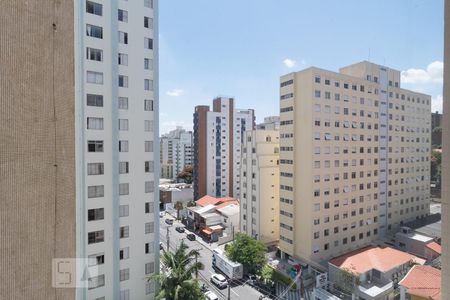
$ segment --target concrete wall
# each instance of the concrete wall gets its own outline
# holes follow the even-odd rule
[[[0,181],[0,201],[2,205],[0,212],[0,250],[1,256],[0,299],[29,300],[75,299],[75,289],[54,289],[51,284],[52,276],[51,263],[53,258],[75,257],[75,193],[74,100],[74,33],[73,1],[64,1],[41,0],[37,1],[0,1]]]

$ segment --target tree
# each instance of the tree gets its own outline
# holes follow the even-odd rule
[[[190,165],[186,165],[183,169],[182,171],[177,174],[177,179],[182,179],[185,183],[190,184],[192,183],[193,179],[193,167]]]
[[[433,150],[431,154],[431,179],[440,182],[441,174],[442,152],[435,150]]]
[[[345,292],[349,294],[353,294],[357,286],[360,285],[360,280],[358,276],[350,269],[345,268],[340,270],[339,270],[336,276],[337,278],[338,286]]]
[[[161,262],[163,266],[163,270],[160,274],[156,274],[147,279],[150,280],[154,280],[160,284],[160,290],[155,299],[178,300],[191,300],[204,299],[198,280],[193,278],[193,274],[204,268],[204,266],[201,262],[197,262],[196,258],[200,253],[196,250],[192,250],[188,251],[188,247],[183,240],[174,253],[163,250],[163,254],[161,256]]]
[[[265,253],[267,249],[263,242],[255,239],[246,234],[242,233],[237,233],[234,242],[227,247],[226,251],[227,257],[233,261],[241,263],[244,267],[246,271],[253,274],[265,264],[266,260]]]

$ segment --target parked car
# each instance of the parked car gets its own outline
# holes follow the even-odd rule
[[[174,221],[173,219],[165,219],[165,223],[169,225],[173,225]]]
[[[191,234],[187,234],[187,239],[191,241],[195,241],[196,239],[196,238],[195,234],[189,233]]]
[[[181,226],[178,226],[174,229],[180,233],[184,233],[185,232],[185,228]]]
[[[211,275],[211,279],[210,277],[211,282],[217,286],[218,288],[222,289],[227,287],[228,285],[228,283],[225,277],[225,276],[216,273],[216,274]]]
[[[206,299],[209,300],[219,300],[218,296],[214,293],[212,291],[208,291],[204,294]]]

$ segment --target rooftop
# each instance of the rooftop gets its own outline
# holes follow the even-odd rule
[[[439,246],[439,244],[435,242],[430,242],[432,243],[429,243],[425,246],[427,247],[439,254],[442,254],[442,248],[440,244]]]
[[[411,295],[423,297],[428,299],[439,300],[441,299],[441,271],[437,269],[430,266],[422,266],[416,265],[411,269],[405,277],[401,280],[399,284],[407,289],[407,292]]]
[[[217,198],[207,195],[203,197],[196,201],[196,204],[200,206],[204,206],[212,204],[213,205],[217,205],[221,204],[225,202],[232,201],[237,201],[236,199],[231,197]]]
[[[425,260],[413,255],[390,247],[369,246],[348,253],[332,259],[329,263],[335,265],[341,269],[345,269],[356,274],[361,274],[373,269],[375,269],[383,273],[393,269],[410,261],[420,264],[424,264]]]
[[[240,209],[238,205],[234,204],[231,204],[221,208],[216,209],[221,213],[221,214],[227,216],[232,216],[238,214],[239,214],[239,209]]]

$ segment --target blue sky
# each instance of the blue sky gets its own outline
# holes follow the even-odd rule
[[[367,59],[402,71],[402,87],[430,94],[433,98],[433,110],[441,109],[442,97],[443,23],[443,0],[225,0],[160,0],[159,24],[160,36],[160,129],[162,134],[178,125],[192,130],[192,116],[195,106],[202,104],[211,105],[215,96],[235,96],[238,108],[255,108],[258,123],[266,116],[279,114],[279,76],[311,66],[315,66],[336,71],[343,66]]]

